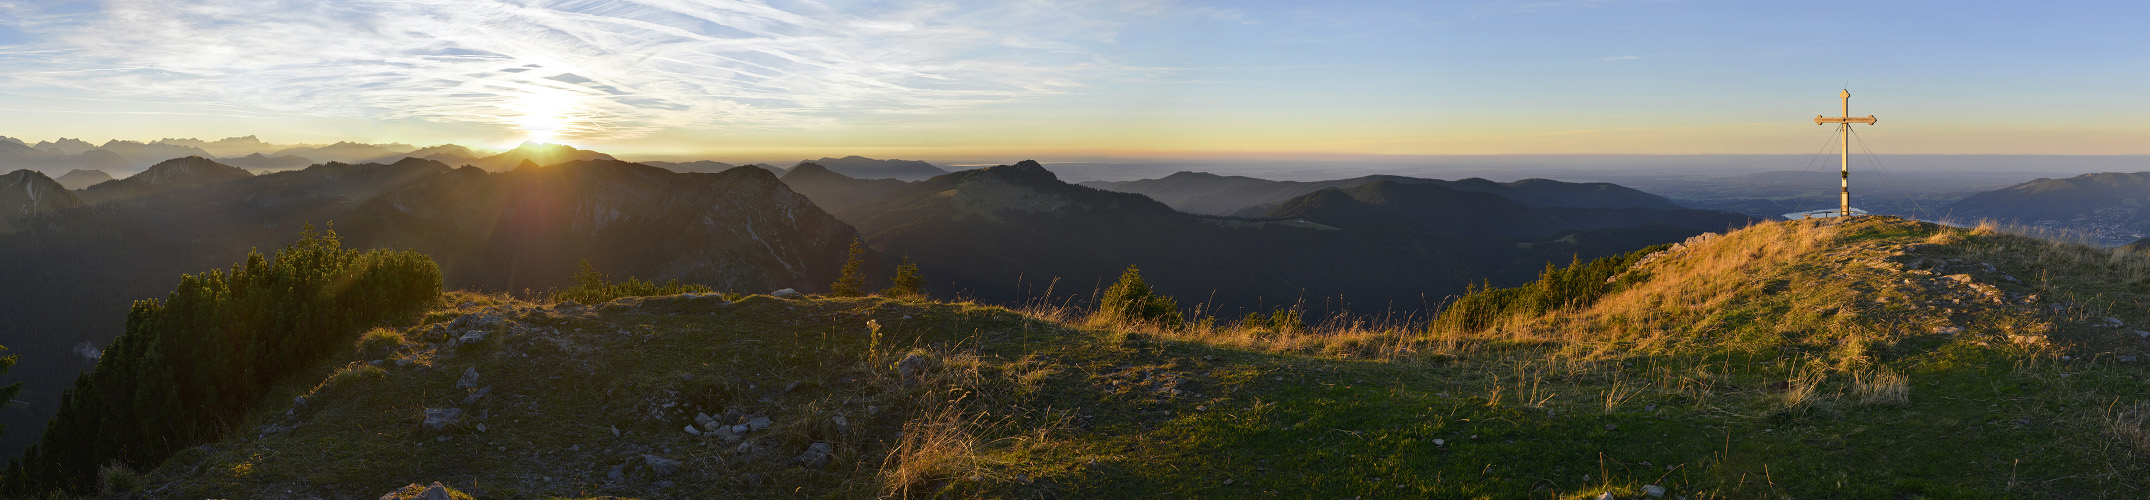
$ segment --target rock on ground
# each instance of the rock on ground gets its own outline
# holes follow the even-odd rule
[[[424,486],[414,483],[390,492],[380,497],[381,500],[467,500],[472,497],[454,490],[440,482],[434,482],[429,486]]]
[[[915,353],[908,354],[897,363],[897,369],[899,378],[907,380],[922,376],[929,366],[930,362],[925,356]]]
[[[468,389],[473,389],[477,388],[480,374],[474,367],[470,367],[462,374],[457,383],[457,388]]]
[[[658,476],[668,476],[678,472],[683,464],[679,461],[646,454],[642,456],[646,463]]]
[[[463,410],[456,408],[427,408],[425,412],[425,418],[423,424],[428,430],[440,431],[451,425],[456,424],[463,415]]]
[[[797,459],[801,465],[808,468],[817,469],[825,467],[833,456],[833,444],[826,442],[817,442],[810,445]]]

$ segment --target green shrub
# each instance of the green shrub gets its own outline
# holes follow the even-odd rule
[[[1307,329],[1301,308],[1293,307],[1276,309],[1267,321],[1267,325],[1274,331],[1286,333],[1301,332]]]
[[[1094,318],[1107,321],[1130,321],[1149,322],[1172,328],[1182,326],[1183,317],[1173,298],[1155,293],[1143,279],[1138,268],[1131,265],[1114,285],[1106,290]]]
[[[395,354],[407,340],[399,331],[389,328],[375,328],[363,334],[357,342],[357,349],[362,359],[383,359]]]
[[[1567,267],[1559,269],[1549,262],[1536,281],[1512,288],[1494,288],[1489,285],[1471,285],[1464,294],[1438,313],[1429,328],[1449,328],[1466,331],[1481,330],[1501,319],[1518,315],[1534,315],[1564,308],[1586,306],[1628,282],[1613,282],[1615,278],[1648,255],[1667,249],[1671,245],[1657,245],[1623,255],[1601,258],[1585,264],[1576,259]]]
[[[361,383],[372,380],[385,380],[387,373],[383,368],[365,363],[353,363],[342,368],[334,373],[323,382],[324,387],[353,387],[353,384]]]
[[[598,304],[625,297],[674,295],[688,293],[711,293],[712,289],[704,285],[679,283],[676,279],[661,284],[630,277],[626,282],[611,282],[585,260],[575,277],[576,285],[550,293],[550,299],[555,302],[573,301],[585,304]]]
[[[138,300],[130,310],[124,332],[109,345],[93,370],[78,377],[73,388],[62,393],[60,407],[39,442],[10,464],[4,479],[7,496],[22,497],[58,490],[75,495],[87,495],[100,485],[101,468],[116,462],[134,470],[151,469],[180,449],[221,439],[263,400],[270,388],[299,374],[344,348],[370,327],[410,320],[440,300],[441,276],[438,266],[422,253],[375,250],[366,252],[344,249],[333,230],[317,234],[309,224],[298,240],[268,258],[256,252],[231,269],[184,276],[165,300]]]
[[[141,474],[116,461],[114,461],[98,469],[98,498],[105,499],[114,499],[128,497],[144,488],[147,484],[147,479]]]

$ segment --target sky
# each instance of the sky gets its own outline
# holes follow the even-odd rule
[[[1853,115],[1877,115],[1879,124],[1858,127],[1863,141],[1883,154],[2150,154],[2150,37],[2140,33],[2150,5],[2136,2],[1425,1],[1366,2],[1115,0],[872,1],[576,0],[201,0],[0,0],[0,134],[27,140],[257,136],[279,143],[350,141],[504,147],[535,138],[623,154],[775,159],[848,155],[931,159],[1004,155],[1207,156],[1576,154],[1802,154],[1824,145],[1830,132],[1811,117],[1839,112],[1838,90],[1851,90]]]

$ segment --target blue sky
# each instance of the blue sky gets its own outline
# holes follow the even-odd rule
[[[1836,112],[1836,90],[1851,88],[1854,113],[1882,118],[1861,133],[1882,152],[1953,154],[2150,154],[2150,102],[2138,88],[2150,80],[2150,39],[2135,27],[2150,9],[2136,3],[1596,1],[1318,2],[1211,2],[1148,0],[1028,0],[971,2],[602,0],[489,2],[440,0],[0,2],[0,135],[29,139],[259,136],[279,142],[354,140],[504,145],[535,137],[629,153],[812,156],[842,154],[919,157],[1007,153],[1215,155],[1280,154],[1806,153],[1827,133],[1807,120]]]

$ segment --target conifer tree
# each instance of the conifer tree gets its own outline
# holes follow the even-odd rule
[[[407,321],[439,299],[441,278],[438,266],[422,253],[344,250],[332,229],[317,234],[309,224],[296,241],[269,258],[255,252],[239,265],[181,277],[179,285],[163,300],[140,300],[132,306],[124,332],[107,347],[95,368],[77,378],[73,388],[62,393],[61,404],[38,444],[10,465],[0,485],[7,497],[31,497],[54,491],[80,495],[92,490],[99,467],[114,463],[138,470],[150,469],[179,450],[225,437],[277,385],[324,358],[370,327]],[[12,395],[12,389],[0,388],[0,397]],[[13,360],[0,360],[0,370]]]
[[[22,383],[18,382],[0,388],[0,408],[3,408],[13,402],[13,399],[19,391]],[[18,356],[11,355],[0,358],[0,375],[4,375],[19,360]],[[0,345],[0,352],[6,351],[6,347]],[[4,426],[0,426],[0,431],[4,431]]]
[[[863,262],[864,247],[859,239],[854,238],[848,252],[848,257],[841,271],[841,275],[830,287],[830,295],[842,297],[855,297],[865,295],[866,285],[861,269]]]
[[[921,297],[925,295],[923,279],[916,264],[906,256],[903,263],[898,266],[890,288],[884,291],[882,294],[893,297]]]
[[[579,272],[573,277],[577,286],[593,290],[603,288],[606,284],[606,279],[604,275],[598,271],[585,259],[580,261]]]

